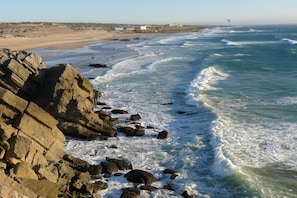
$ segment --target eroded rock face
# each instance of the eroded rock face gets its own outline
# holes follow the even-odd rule
[[[100,92],[94,90],[92,85],[87,79],[83,77],[69,64],[63,64],[58,66],[47,68],[40,57],[35,54],[22,51],[20,52],[11,51],[7,49],[2,49],[0,52],[0,86],[7,89],[28,101],[33,101],[60,121],[58,126],[65,134],[82,138],[88,138],[96,133],[100,133],[104,136],[112,137],[116,135],[115,131],[107,120],[103,121],[93,110],[100,95]]]
[[[16,52],[5,49],[0,51],[0,196],[13,195],[20,197],[61,197],[74,191],[90,194],[107,187],[105,183],[88,184],[91,174],[101,172],[101,167],[94,166],[66,154],[64,148],[65,137],[63,133],[86,138],[92,135],[97,134],[104,136],[114,136],[115,134],[110,123],[101,120],[97,114],[92,111],[100,92],[94,91],[89,81],[85,79],[74,69],[68,64],[47,69],[39,56],[24,52]],[[66,123],[72,127],[74,133],[69,133],[66,128],[60,127]]]
[[[35,94],[36,102],[60,121],[59,128],[68,135],[83,137],[87,137],[87,138],[95,133],[99,133],[105,136],[115,136],[115,132],[110,123],[104,121],[94,112],[94,108],[99,97],[100,93],[94,90],[93,87],[89,81],[81,76],[75,69],[68,64],[64,65],[61,65],[47,69],[40,70],[41,86],[39,85]],[[71,130],[67,129],[71,126]],[[65,121],[67,125],[63,124]]]

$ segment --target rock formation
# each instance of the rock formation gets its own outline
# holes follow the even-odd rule
[[[100,92],[94,90],[92,84],[78,73],[71,65],[65,64],[47,68],[40,57],[35,54],[22,51],[18,52],[7,49],[0,49],[0,197],[44,197],[51,198],[62,197],[66,198],[77,197],[100,197],[97,192],[108,187],[106,183],[97,178],[99,174],[106,179],[113,174],[118,176],[122,175],[119,170],[129,171],[124,177],[136,186],[123,189],[121,197],[140,197],[140,190],[151,191],[158,189],[150,184],[158,180],[151,173],[141,170],[133,170],[132,164],[126,158],[109,158],[97,165],[92,165],[85,161],[65,153],[64,148],[65,135],[73,136],[90,140],[103,140],[117,135],[115,129],[117,124],[111,123],[116,120],[102,110],[94,113],[94,108],[98,103]],[[118,126],[117,131],[122,132],[129,136],[145,136],[145,128],[135,122],[142,118],[137,113],[124,122],[130,122],[135,124],[135,128],[127,126]],[[128,114],[126,110],[114,109],[109,112],[115,114]],[[168,131],[161,131],[157,138],[162,139],[167,137]],[[169,169],[163,174],[171,174],[173,179],[178,175]],[[163,189],[174,189],[169,186]],[[112,144],[111,148],[118,148]],[[96,180],[90,181],[93,176]]]
[[[93,110],[100,93],[94,90],[90,82],[84,78],[73,68],[69,65],[63,65],[47,68],[40,57],[32,53],[11,51],[3,48],[0,52],[0,197],[46,197],[71,197],[73,193],[88,194],[96,193],[99,189],[105,189],[108,185],[102,182],[89,183],[91,174],[98,174],[99,165],[91,165],[84,161],[66,154],[64,150],[65,134],[78,137],[99,139],[106,136],[116,136],[115,131],[110,123],[101,119]]]

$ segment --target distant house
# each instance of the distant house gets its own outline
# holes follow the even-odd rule
[[[181,24],[176,23],[173,23],[168,25],[170,27],[183,27],[183,25]]]
[[[143,31],[147,30],[147,26],[146,26],[142,25],[144,26],[139,26],[139,28],[142,32]]]
[[[125,29],[122,27],[116,27],[115,26],[114,31],[123,31]]]
[[[135,27],[135,31],[137,32],[146,31],[147,30],[147,26],[143,25],[141,26],[139,26]]]

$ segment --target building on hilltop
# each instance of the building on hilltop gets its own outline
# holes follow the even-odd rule
[[[183,25],[181,24],[176,23],[173,23],[168,25],[170,27],[183,27]]]

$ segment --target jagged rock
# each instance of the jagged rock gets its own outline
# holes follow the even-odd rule
[[[74,123],[74,127],[81,127],[82,129],[77,130],[78,136],[87,137],[94,132],[109,136],[115,136],[115,130],[112,128],[111,123],[104,122],[93,110],[100,93],[94,90],[93,87],[89,81],[81,76],[75,69],[68,64],[65,64],[40,71],[40,76],[42,76],[41,85],[43,91],[39,91],[35,94],[36,102],[43,107],[61,122]],[[66,133],[70,133],[64,128],[59,128]]]
[[[11,91],[27,101],[33,101],[61,122],[74,123],[74,127],[78,127],[81,129],[76,131],[80,137],[88,137],[92,133],[99,133],[106,136],[115,136],[115,132],[110,123],[99,118],[99,117],[93,110],[100,95],[100,92],[94,90],[92,85],[87,79],[83,77],[72,67],[69,64],[46,68],[40,57],[33,53],[19,52],[11,51],[7,49],[2,49],[0,52],[0,86]],[[68,133],[67,128],[60,128],[63,132]]]
[[[80,189],[82,193],[94,193],[101,189],[107,188],[105,184],[100,182],[90,183],[91,174],[101,174],[103,168],[99,165],[92,165],[80,159],[65,154],[64,147],[65,137],[63,133],[67,133],[67,129],[76,129],[73,135],[85,138],[97,138],[116,135],[115,131],[109,121],[102,120],[93,110],[100,93],[94,90],[91,83],[69,65],[58,66],[47,69],[39,56],[22,51],[18,52],[2,49],[0,53],[0,196],[6,197],[7,193],[21,197],[61,197],[73,189]]]
[[[38,178],[38,177],[31,167],[27,164],[23,162],[18,162],[20,163],[16,164],[12,170],[11,168],[11,172],[10,175],[13,175],[15,177],[25,178],[37,180]]]

